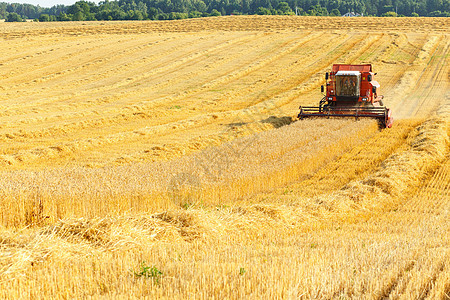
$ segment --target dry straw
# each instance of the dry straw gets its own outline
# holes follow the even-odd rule
[[[430,288],[426,277],[421,276],[421,265],[437,283],[430,293],[441,298],[446,292],[446,252],[422,254],[422,233],[413,231],[400,238],[382,234],[380,239],[373,240],[373,236],[352,231],[339,229],[347,223],[338,220],[344,217],[349,218],[366,211],[380,212],[397,208],[395,201],[400,201],[409,193],[414,193],[418,181],[427,176],[427,172],[437,168],[448,152],[448,122],[442,119],[434,119],[423,123],[410,137],[408,148],[391,155],[375,172],[364,179],[352,182],[337,193],[310,198],[298,197],[290,204],[259,204],[225,206],[204,208],[172,209],[152,214],[131,214],[113,217],[67,218],[40,229],[26,230],[19,234],[9,230],[2,230],[2,249],[0,257],[2,297],[56,295],[74,297],[131,295],[135,297],[149,296],[183,298],[193,295],[203,298],[211,295],[244,297],[248,295],[295,298],[308,297],[329,298],[337,294],[351,297],[384,295],[390,293],[415,296]],[[429,244],[434,242],[429,235],[436,236],[442,244],[446,213],[420,224]],[[143,262],[149,266],[161,270],[163,275],[157,280],[136,278],[133,274]],[[393,285],[401,275],[407,276],[412,283]],[[388,177],[401,185],[384,185]],[[405,216],[410,215],[412,210],[406,206]],[[319,230],[330,227],[333,232]],[[433,260],[427,259],[428,255],[433,255]],[[390,223],[385,220],[387,231]],[[411,222],[411,216],[403,222]],[[292,277],[297,284],[292,285]]]
[[[84,168],[62,169],[43,171],[19,171],[7,173],[0,179],[1,203],[2,208],[1,223],[5,226],[24,226],[48,224],[67,217],[93,217],[119,215],[128,212],[155,212],[170,208],[197,205],[217,205],[230,203],[242,197],[283,185],[308,175],[327,162],[363,141],[378,131],[377,122],[369,120],[355,122],[351,120],[306,120],[271,131],[264,132],[234,140],[217,147],[212,147],[196,154],[165,162],[159,162],[95,169]]]

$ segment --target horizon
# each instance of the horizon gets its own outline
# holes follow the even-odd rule
[[[31,4],[37,6],[48,8],[52,7],[56,5],[72,5],[80,0],[29,0],[9,1],[4,1],[0,0],[0,2],[3,2],[11,4],[15,3],[20,4]],[[89,2],[93,2],[97,4],[101,1],[99,0],[89,0]]]

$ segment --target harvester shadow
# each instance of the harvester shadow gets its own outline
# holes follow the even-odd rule
[[[232,128],[246,126],[253,123],[256,124],[260,123],[261,124],[270,124],[275,128],[280,128],[280,127],[288,125],[294,122],[293,118],[289,116],[275,117],[277,116],[271,116],[263,120],[261,120],[250,122],[237,122],[226,124],[228,126]]]

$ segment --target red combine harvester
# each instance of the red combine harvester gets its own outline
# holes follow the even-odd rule
[[[326,73],[326,95],[319,103],[319,107],[307,106],[300,106],[300,112],[297,118],[302,119],[306,117],[367,117],[379,119],[382,126],[389,128],[392,126],[393,120],[390,109],[386,108],[382,102],[383,96],[379,94],[380,84],[373,80],[374,75],[371,64],[358,65],[338,64],[334,64],[330,73]],[[324,85],[320,88],[324,93]]]

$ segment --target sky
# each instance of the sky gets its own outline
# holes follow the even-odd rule
[[[29,4],[38,5],[42,7],[51,7],[55,5],[62,4],[67,5],[71,5],[78,1],[79,0],[14,0],[10,0],[4,1],[6,0],[0,0],[0,2],[15,3],[25,3]],[[97,3],[101,1],[99,0],[89,0],[89,2],[93,2]]]

